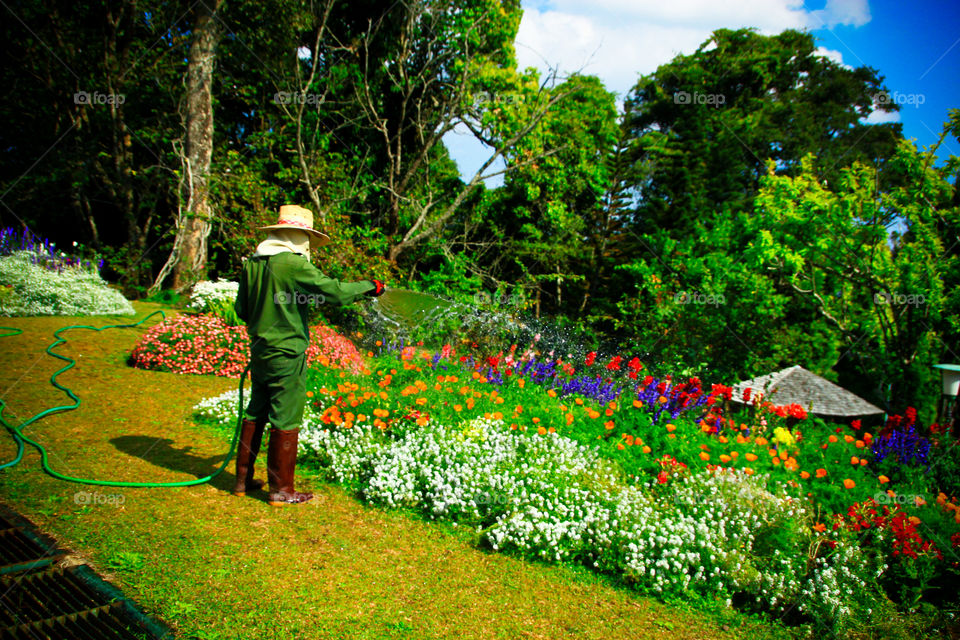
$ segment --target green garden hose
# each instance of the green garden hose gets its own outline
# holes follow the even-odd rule
[[[40,452],[42,469],[50,475],[61,480],[91,485],[122,487],[170,487],[191,486],[207,483],[223,471],[233,456],[238,440],[243,411],[243,384],[249,372],[249,364],[241,375],[239,386],[239,402],[237,428],[234,432],[229,451],[221,466],[209,475],[198,479],[174,482],[137,482],[75,478],[60,473],[52,469],[49,465],[47,452],[42,445],[26,436],[23,431],[27,426],[53,413],[76,410],[82,402],[71,389],[57,382],[57,377],[62,373],[72,368],[77,363],[72,358],[53,352],[55,348],[68,341],[59,334],[70,329],[86,329],[97,331],[114,328],[127,328],[139,326],[158,313],[165,320],[165,315],[161,309],[148,315],[135,323],[110,325],[95,327],[87,325],[71,325],[58,329],[53,336],[57,339],[46,348],[47,354],[69,363],[51,375],[50,384],[64,392],[73,400],[73,404],[56,406],[43,410],[16,426],[11,425],[3,416],[6,405],[0,398],[0,422],[14,438],[18,450],[15,458],[11,461],[0,465],[0,470],[14,466],[22,460],[25,442],[32,445]],[[8,337],[21,334],[22,330],[10,327],[0,327],[0,331],[9,331],[0,337]]]

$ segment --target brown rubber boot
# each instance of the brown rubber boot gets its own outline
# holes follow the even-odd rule
[[[238,441],[236,459],[236,483],[233,493],[238,496],[244,496],[247,492],[260,490],[263,486],[263,481],[254,479],[254,463],[261,447],[266,420],[256,421],[244,419],[242,422],[240,435]]]
[[[296,464],[297,448],[299,429],[281,430],[271,427],[267,461],[269,488],[269,505],[274,506],[280,506],[286,504],[304,503],[313,498],[313,493],[303,493],[294,491],[294,473]]]

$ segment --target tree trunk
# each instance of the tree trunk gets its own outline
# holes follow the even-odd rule
[[[209,197],[208,182],[212,157],[214,124],[212,100],[212,84],[217,48],[222,32],[218,24],[216,15],[223,0],[208,3],[202,2],[197,5],[199,13],[194,27],[193,38],[189,52],[186,85],[186,108],[184,117],[186,133],[184,160],[188,193],[186,214],[180,222],[171,256],[174,260],[173,275],[173,287],[180,292],[190,286],[205,273],[207,258],[207,241],[211,228],[213,213]]]

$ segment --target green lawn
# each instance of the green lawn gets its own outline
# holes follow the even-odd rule
[[[543,565],[475,548],[466,531],[363,505],[339,488],[298,471],[299,489],[312,489],[318,496],[308,505],[275,509],[265,504],[265,493],[239,499],[228,493],[234,482],[231,466],[211,484],[183,488],[143,489],[92,487],[59,481],[41,472],[39,455],[31,448],[19,466],[0,472],[0,498],[32,520],[175,629],[181,638],[307,638],[632,638],[789,638],[791,634],[778,626],[687,605],[661,603],[581,568]],[[82,398],[80,410],[50,416],[27,429],[27,433],[48,447],[52,467],[70,476],[136,481],[173,481],[205,476],[221,462],[227,447],[217,436],[190,419],[195,402],[236,386],[233,380],[135,370],[125,365],[126,356],[145,328],[70,332],[59,352],[77,359],[77,366],[58,379]],[[24,329],[22,335],[0,339],[0,397],[7,403],[6,418],[15,424],[47,407],[63,403],[65,396],[47,383],[50,375],[64,364],[43,353],[55,329],[73,323],[101,325],[127,321],[114,318],[15,318],[0,320],[0,324]],[[98,491],[102,504],[80,505],[75,501],[76,491]],[[11,437],[0,441],[0,461],[16,455]],[[137,319],[160,306],[136,303]],[[257,471],[264,477],[265,447]]]

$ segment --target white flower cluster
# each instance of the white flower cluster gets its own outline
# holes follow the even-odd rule
[[[858,605],[871,597],[872,586],[863,577],[871,574],[872,564],[858,546],[844,540],[839,540],[832,554],[816,559],[814,568],[804,585],[799,598],[799,609],[835,633],[841,632],[854,617],[868,612]]]
[[[78,316],[99,315],[131,315],[135,312],[130,302],[118,291],[110,287],[95,270],[76,266],[67,266],[53,271],[30,260],[37,254],[23,250],[0,257],[0,288],[7,289],[0,292],[0,316],[31,316],[54,315]]]
[[[761,592],[765,573],[774,569],[777,553],[757,553],[757,534],[766,528],[777,527],[802,514],[802,508],[796,500],[768,491],[765,477],[730,471],[697,474],[669,485],[658,499],[653,498],[650,487],[631,487],[619,492],[604,527],[596,531],[595,566],[609,570],[622,570],[627,578],[643,584],[655,591],[677,593],[690,589],[714,595],[729,596],[736,591]]]
[[[403,431],[385,432],[365,421],[347,429],[324,424],[316,413],[308,411],[300,433],[301,454],[327,470],[331,477],[372,502],[388,506],[415,508],[435,517],[474,527],[495,550],[511,549],[527,556],[553,561],[582,560],[599,569],[621,574],[645,589],[672,595],[693,591],[730,601],[735,593],[751,594],[762,608],[775,611],[798,605],[801,610],[837,629],[850,615],[851,608],[866,588],[861,568],[865,561],[858,549],[838,544],[836,552],[808,566],[810,514],[801,499],[791,496],[787,487],[770,482],[769,476],[732,470],[700,473],[665,484],[628,484],[619,467],[592,448],[555,433],[537,436],[505,428],[502,422],[478,418],[453,426],[433,423]],[[200,403],[195,411],[210,420],[235,421],[236,391]]]
[[[215,304],[226,302],[232,304],[236,299],[240,283],[220,278],[216,282],[208,281],[200,281],[194,285],[188,307],[201,312],[213,312]]]
[[[219,423],[226,427],[234,427],[238,418],[238,411],[239,393],[237,389],[231,389],[218,396],[205,399],[198,403],[194,408],[195,415],[215,423]],[[250,388],[244,388],[244,405],[249,401]]]

